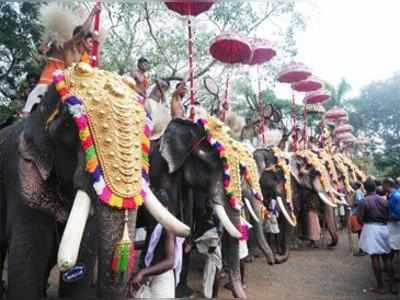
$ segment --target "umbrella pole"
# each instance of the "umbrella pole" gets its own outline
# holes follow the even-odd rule
[[[98,59],[98,53],[99,43],[97,39],[93,41],[93,46],[91,56],[91,66],[93,67],[97,67]],[[94,19],[94,31],[96,35],[97,37],[99,33],[100,21],[100,12],[97,12]],[[99,2],[100,4],[100,1],[96,1],[96,6]]]
[[[189,72],[190,92],[190,102],[191,106],[190,111],[190,119],[194,121],[194,106],[195,102],[194,89],[194,84],[193,63],[193,40],[192,25],[190,15],[188,18],[188,43],[189,63]]]
[[[304,147],[303,147],[305,151],[308,147],[308,143],[307,128],[307,111],[305,107],[304,109],[304,122],[303,137]]]
[[[228,73],[225,84],[225,91],[224,100],[222,106],[220,115],[220,119],[221,121],[225,121],[226,113],[229,109],[229,89],[230,75],[229,71]]]
[[[296,119],[296,108],[294,91],[292,91],[292,128],[293,133],[292,141],[292,145],[294,149],[294,151],[296,151],[298,150],[297,143],[297,136]]]
[[[258,89],[257,94],[258,92],[258,98],[260,113],[262,120],[260,131],[262,138],[262,145],[265,145],[266,143],[265,137],[266,125],[264,114],[264,104],[261,97],[261,83],[259,71],[259,67],[257,64],[257,73]]]

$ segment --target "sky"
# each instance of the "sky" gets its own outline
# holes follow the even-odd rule
[[[400,70],[400,40],[399,36],[400,30],[400,0],[303,0],[307,2],[300,5],[307,17],[307,26],[306,31],[297,35],[298,55],[295,59],[304,63],[311,67],[314,74],[336,85],[344,78],[352,85],[351,97],[358,94],[361,88],[371,82],[388,78],[395,72]]]

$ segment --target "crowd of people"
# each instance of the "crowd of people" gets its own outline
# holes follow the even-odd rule
[[[372,293],[385,294],[384,279],[383,273],[386,273],[388,277],[388,288],[391,293],[397,294],[396,279],[400,274],[396,274],[394,264],[394,258],[398,255],[400,248],[400,179],[385,178],[382,182],[369,177],[363,184],[359,183],[354,184],[355,193],[354,194],[352,213],[350,220],[351,227],[353,232],[357,232],[359,236],[359,244],[360,252],[356,255],[369,255],[371,258],[372,267],[375,277],[377,283],[376,287],[369,289]]]

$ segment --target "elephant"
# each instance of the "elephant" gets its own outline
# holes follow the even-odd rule
[[[177,118],[172,120],[168,125],[160,139],[152,145],[150,159],[151,164],[150,177],[151,185],[154,190],[166,190],[171,199],[184,199],[170,206],[176,216],[190,226],[195,234],[203,221],[211,219],[209,214],[214,213],[225,230],[222,236],[222,250],[224,265],[233,284],[233,293],[235,297],[245,297],[240,280],[239,255],[238,245],[241,234],[237,230],[240,224],[240,212],[230,205],[224,185],[224,162],[207,139],[208,133],[203,125],[187,120]],[[260,211],[260,206],[248,185],[242,180],[241,188],[243,196],[247,198],[257,215]],[[273,263],[274,259],[269,246],[264,239],[259,242],[269,262]],[[203,206],[209,215],[205,214],[196,208]],[[195,202],[202,201],[207,202],[200,204]],[[154,177],[152,171],[155,167]]]
[[[293,197],[292,184],[291,185],[292,180],[287,161],[280,149],[276,147],[268,147],[266,148],[259,148],[254,151],[254,158],[257,164],[260,175],[260,185],[262,190],[265,206],[268,207],[272,199],[276,198],[280,213],[278,218],[278,222],[280,230],[277,241],[275,257],[277,263],[282,263],[287,261],[289,257],[288,237],[292,236],[297,222],[296,219],[296,212],[299,206],[292,202],[298,198]]]
[[[306,227],[304,221],[306,220],[305,213],[304,201],[310,199],[318,199],[321,201],[318,204],[320,210],[322,210],[327,227],[332,240],[329,246],[335,246],[338,242],[339,237],[338,237],[333,208],[337,206],[338,201],[335,190],[331,184],[329,176],[324,164],[320,160],[316,154],[309,150],[302,150],[292,154],[290,161],[290,171],[294,179],[296,194],[302,199],[297,203],[301,204],[299,212],[299,221],[304,234]]]
[[[74,282],[65,282],[60,279],[59,296],[74,299],[88,299],[91,293],[90,289],[96,257],[98,261],[97,297],[101,299],[123,299],[129,274],[122,277],[112,271],[111,264],[115,245],[120,240],[126,216],[128,220],[130,239],[134,240],[137,210],[131,208],[125,216],[124,210],[107,205],[100,201],[86,166],[85,152],[79,138],[78,124],[74,122],[71,112],[64,100],[66,95],[59,94],[60,84],[52,83],[41,102],[31,116],[0,131],[0,256],[1,268],[8,251],[8,299],[40,299],[45,297],[49,272],[56,263],[57,255],[61,251],[60,242],[66,241],[67,251],[70,245],[65,237],[68,226],[74,223],[82,223],[80,219],[71,219],[82,213],[79,209],[89,200],[87,225],[83,222],[81,246],[79,250],[78,263],[84,266],[86,273],[81,280]],[[111,103],[106,100],[120,101],[125,94],[125,100],[134,103],[138,112],[142,111],[136,94],[131,87],[119,76],[106,71],[91,69],[89,65],[79,64],[65,71],[75,81],[70,84],[77,87],[80,79],[84,82],[79,86],[96,89],[97,95],[95,101],[103,108]],[[149,188],[144,203],[147,209],[164,227],[172,230],[179,236],[189,235],[190,229],[178,220],[160,204]],[[105,84],[103,89],[101,77],[114,82],[117,87]],[[101,151],[103,144],[99,143],[95,148]],[[112,130],[104,125],[105,130]],[[135,181],[139,178],[129,178]],[[101,110],[100,115],[105,115]]]

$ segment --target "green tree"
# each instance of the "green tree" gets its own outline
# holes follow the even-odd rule
[[[37,21],[39,4],[30,2],[0,2],[0,21],[1,25],[0,36],[0,104],[4,105],[16,99],[19,85],[25,80],[27,74],[38,72],[32,62],[32,54],[36,47],[40,41],[40,35],[41,29]]]
[[[325,83],[325,87],[331,94],[331,99],[324,104],[325,109],[329,109],[335,106],[342,107],[346,107],[346,100],[348,100],[346,97],[351,90],[351,86],[349,82],[344,79],[342,79],[339,83],[337,87],[335,87],[328,83]]]
[[[356,132],[369,137],[374,145],[369,149],[374,153],[375,165],[381,175],[400,176],[400,124],[399,120],[400,102],[400,73],[387,80],[372,83],[362,89],[361,94],[355,99],[349,101],[351,112],[350,117],[350,121]]]

